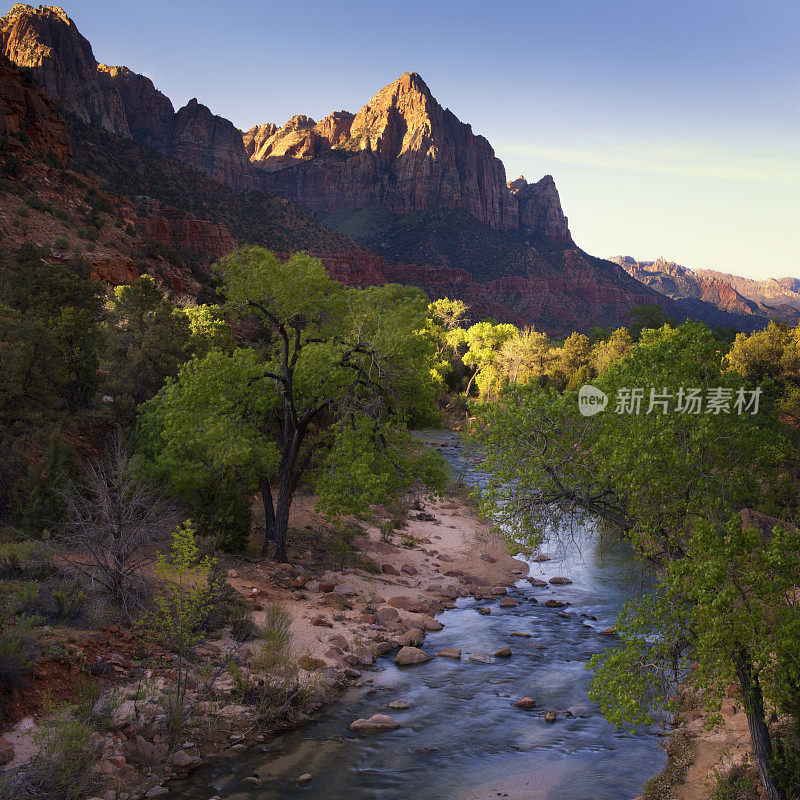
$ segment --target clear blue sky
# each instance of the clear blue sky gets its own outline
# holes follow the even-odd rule
[[[430,2],[259,2],[255,0],[113,3],[102,0],[65,0],[66,11],[93,45],[98,61],[125,65],[146,75],[179,106],[194,96],[242,128],[266,121],[281,123],[297,112],[319,119],[335,109],[358,110],[374,92],[406,71],[419,71],[440,102],[490,140],[512,179],[522,173],[530,180],[553,173],[577,243],[601,257],[623,252],[644,260],[662,255],[685,265],[708,267],[759,277],[800,274],[800,5],[796,0],[550,0]]]

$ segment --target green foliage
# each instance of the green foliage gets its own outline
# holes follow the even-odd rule
[[[629,315],[631,322],[629,329],[630,336],[634,341],[638,341],[641,337],[642,332],[647,329],[658,329],[673,321],[659,304],[644,304],[630,310]]]
[[[189,680],[188,659],[192,657],[193,648],[203,640],[206,621],[210,615],[213,602],[210,577],[213,567],[213,561],[207,557],[200,559],[194,527],[189,519],[174,531],[170,559],[160,554],[156,563],[156,574],[163,586],[153,599],[153,608],[144,615],[142,623],[145,634],[153,638],[178,656],[175,663],[176,689],[170,699],[169,712],[169,725],[177,731],[181,727]]]
[[[191,330],[190,321],[163,293],[150,276],[141,276],[131,283],[116,288],[110,304],[108,324],[109,332],[103,365],[107,373],[106,390],[114,399],[115,408],[123,418],[132,419],[138,405],[154,396],[168,377],[176,376],[180,365],[190,356]]]
[[[481,407],[474,437],[487,454],[484,466],[495,480],[483,499],[483,507],[516,538],[534,547],[546,533],[557,536],[565,524],[600,518],[612,525],[654,569],[652,590],[627,602],[617,622],[620,645],[593,657],[591,695],[611,721],[628,727],[648,723],[653,708],[671,708],[669,699],[680,681],[705,688],[710,703],[726,695],[732,682],[739,683],[746,710],[757,735],[768,738],[762,701],[788,709],[800,683],[800,624],[795,589],[800,571],[800,533],[788,526],[743,526],[740,508],[760,509],[776,500],[770,488],[778,484],[792,451],[792,437],[777,418],[768,395],[759,413],[679,413],[673,405],[682,388],[725,387],[735,398],[737,390],[750,388],[739,375],[727,369],[715,337],[702,325],[687,322],[677,328],[643,329],[639,344],[598,378],[595,384],[609,395],[609,408],[594,417],[581,417],[574,393],[559,394],[532,386],[510,388],[497,403]],[[616,403],[623,389],[643,386],[646,394],[639,413],[620,413]],[[648,404],[649,389],[674,397],[670,414]],[[770,781],[769,764],[759,763],[762,780]]]
[[[3,773],[0,777],[0,800],[78,800],[92,793],[98,786],[97,779],[92,770],[99,755],[100,747],[96,737],[98,721],[93,717],[90,703],[79,703],[73,709],[63,708],[54,712],[52,704],[45,706],[46,719],[34,735],[34,743],[39,751],[28,762],[10,773]]]
[[[0,684],[11,684],[15,683],[32,670],[32,660],[35,650],[36,637],[34,631],[33,620],[25,616],[17,616],[13,622],[9,619],[3,619],[2,631],[0,629]]]
[[[215,476],[193,487],[186,497],[187,508],[197,527],[199,537],[212,539],[217,549],[228,552],[235,552],[244,550],[248,544],[252,519],[252,505],[251,494],[243,489],[242,485],[231,477]]]
[[[15,489],[28,471],[31,453],[45,447],[48,433],[58,424],[70,421],[75,414],[87,410],[94,400],[98,383],[98,345],[100,338],[101,308],[98,283],[88,278],[88,265],[77,258],[62,264],[48,261],[45,252],[27,244],[21,247],[13,264],[0,271],[0,360],[3,364],[0,389],[0,513],[11,504]]]
[[[63,518],[64,506],[61,495],[67,480],[75,477],[74,451],[64,437],[61,427],[56,426],[49,439],[42,464],[33,466],[30,471],[27,486],[27,496],[21,517],[25,528],[32,533],[41,535],[54,521]]]
[[[734,768],[726,775],[717,774],[717,784],[711,796],[711,800],[758,800],[759,796],[756,783],[747,771],[741,768]]]
[[[243,493],[260,487],[269,508],[274,507],[270,479],[275,472],[279,473],[273,530],[285,535],[290,501],[302,477],[314,482],[322,507],[330,515],[364,509],[367,502],[382,501],[405,490],[420,473],[433,481],[437,476],[430,456],[420,456],[403,430],[404,419],[425,419],[441,384],[436,380],[434,342],[426,328],[427,300],[418,290],[392,285],[364,289],[346,289],[328,277],[320,261],[300,252],[282,264],[273,253],[259,248],[243,248],[220,263],[228,314],[245,318],[255,330],[256,346],[225,352],[216,348],[186,364],[155,398],[140,410],[139,433],[145,465],[183,491],[191,491],[215,474],[241,482]]]

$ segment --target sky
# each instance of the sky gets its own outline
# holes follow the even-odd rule
[[[243,129],[268,121],[280,124],[299,112],[318,120],[339,108],[356,112],[375,92],[407,70],[420,73],[440,103],[489,139],[511,180],[522,173],[531,182],[548,173],[554,175],[575,241],[594,256],[631,255],[640,260],[663,257],[687,266],[711,268],[758,278],[800,274],[800,4],[795,0],[550,0],[430,2],[258,2],[254,0],[119,3],[105,0],[62,0],[66,10],[93,46],[97,61],[127,66],[150,77],[178,108],[193,96]]]

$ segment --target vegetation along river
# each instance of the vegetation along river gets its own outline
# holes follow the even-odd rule
[[[279,800],[301,796],[308,800],[483,800],[499,797],[523,800],[624,800],[635,797],[646,780],[666,762],[657,728],[635,734],[619,733],[603,719],[586,695],[589,676],[583,666],[592,654],[616,641],[597,633],[613,624],[631,578],[631,564],[623,548],[603,546],[587,531],[579,532],[580,545],[565,552],[553,548],[550,562],[530,563],[530,574],[545,580],[560,574],[574,580],[570,586],[535,588],[522,579],[508,592],[520,602],[515,608],[499,609],[496,602],[459,599],[457,608],[440,615],[445,629],[427,636],[424,648],[431,654],[450,646],[465,651],[460,661],[440,657],[420,666],[397,668],[391,655],[378,661],[365,686],[350,691],[314,722],[298,730],[277,737],[233,760],[214,761],[174,787],[171,795],[190,800],[204,800],[216,794],[225,800]],[[482,482],[476,461],[462,453],[457,433],[438,431],[424,434],[470,482]],[[401,730],[369,736],[356,736],[347,729],[353,719],[387,712],[403,724]],[[538,707],[528,712],[517,708],[513,702],[525,696],[533,697]],[[390,711],[386,704],[399,698],[411,702],[408,710]],[[572,718],[560,712],[556,723],[545,722],[544,713],[548,710],[572,711]],[[560,610],[543,606],[549,597],[570,603]],[[253,787],[241,779],[258,772],[263,784]],[[491,655],[503,646],[512,648],[511,658],[496,658]],[[468,661],[469,654],[486,654],[488,663]],[[300,787],[294,781],[303,772],[314,778]],[[492,606],[489,616],[477,613],[484,604]],[[510,635],[516,631],[532,634],[529,639]]]

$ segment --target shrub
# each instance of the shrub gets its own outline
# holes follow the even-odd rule
[[[53,245],[55,250],[62,252],[68,250],[70,246],[69,241],[66,237],[61,236],[56,238]]]
[[[235,552],[244,550],[248,544],[252,520],[252,506],[250,497],[234,479],[214,477],[214,479],[195,489],[187,502],[190,514],[197,527],[199,536],[212,538],[217,548],[227,552]]]
[[[35,647],[35,637],[32,621],[25,617],[18,617],[14,626],[9,624],[8,620],[4,620],[0,637],[0,683],[13,684],[25,675],[29,673],[32,667],[32,657]]]
[[[756,784],[746,767],[737,764],[725,775],[717,774],[717,785],[712,793],[711,800],[758,800],[758,793]]]
[[[84,703],[71,710],[64,709],[48,719],[34,735],[34,742],[38,748],[38,753],[29,761],[11,773],[4,773],[0,778],[0,800],[77,800],[91,793],[97,786],[92,769],[99,755],[99,745],[95,740],[96,724]]]
[[[189,519],[174,531],[171,557],[168,561],[161,553],[156,564],[156,573],[162,582],[162,588],[154,599],[154,607],[143,616],[142,623],[146,635],[156,640],[178,656],[174,663],[176,691],[168,699],[168,724],[176,734],[182,726],[184,709],[189,682],[188,660],[192,657],[193,649],[203,638],[205,624],[213,604],[211,573],[214,563],[207,557],[199,560],[194,527]]]
[[[62,494],[66,520],[56,531],[55,539],[63,548],[62,557],[70,569],[87,577],[92,585],[121,605],[126,612],[140,611],[149,586],[144,570],[155,560],[153,545],[162,540],[178,521],[177,509],[168,503],[162,490],[135,472],[132,456],[125,449],[119,437],[115,437],[102,459],[84,463],[83,482],[68,480],[67,487]]]

